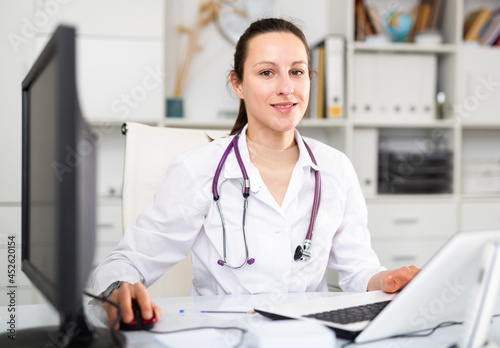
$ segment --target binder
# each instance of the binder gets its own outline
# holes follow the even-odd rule
[[[353,113],[355,121],[368,122],[387,122],[391,121],[400,122],[428,122],[434,119],[434,101],[436,93],[437,59],[436,55],[386,53],[363,53],[356,53],[354,58],[353,91]]]
[[[343,37],[339,36],[328,36],[325,40],[324,44],[325,48],[325,93],[326,115],[327,118],[340,118],[344,117],[345,93],[345,41]]]
[[[311,84],[310,107],[310,117],[319,119],[326,118],[339,118],[344,117],[345,93],[345,41],[343,37],[339,36],[328,36],[318,44],[312,47],[311,51],[313,70],[318,74]]]
[[[365,197],[373,196],[377,195],[378,170],[379,128],[359,128],[354,131],[353,135],[354,139],[353,144],[354,144],[353,151],[352,162],[357,174],[361,189]]]
[[[319,75],[318,68],[319,56],[317,48],[311,48],[311,60],[313,75],[311,82],[310,92],[309,107],[309,113],[306,113],[305,118],[308,117],[312,119],[316,118],[318,105],[317,103],[318,93],[318,89]]]
[[[315,46],[311,51],[313,69],[316,73],[311,85],[310,102],[310,110],[309,117],[312,119],[320,119],[324,118],[324,99],[325,89],[324,87],[325,83],[324,60],[325,54],[323,45],[319,46]]]
[[[325,47],[321,45],[318,49],[318,62],[319,66],[318,71],[318,86],[317,107],[317,111],[316,118],[321,119],[325,118]]]

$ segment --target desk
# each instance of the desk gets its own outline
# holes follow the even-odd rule
[[[277,303],[329,296],[341,296],[343,293],[302,293],[300,294],[274,294],[194,297],[162,298],[155,301],[163,310],[164,314],[160,322],[155,326],[155,330],[162,331],[168,331],[185,328],[204,326],[235,326],[243,328],[249,331],[270,321],[257,314],[216,314],[194,313],[201,310],[251,310],[256,304]],[[237,331],[200,330],[166,335],[153,334],[146,332],[125,332],[128,348],[143,347],[166,347],[173,348],[200,347],[211,348],[231,347],[239,342],[241,333]],[[444,347],[457,339],[463,330],[463,326],[458,325],[439,329],[433,335],[423,338],[411,338],[386,340],[368,344],[359,345],[359,347],[376,348]],[[57,313],[48,305],[22,305],[17,307],[17,330],[35,326],[57,325],[58,321]],[[101,306],[88,306],[86,308],[89,319],[97,326],[104,326],[105,316]],[[493,322],[490,332],[490,337],[500,343],[500,318],[496,317]],[[2,333],[6,332],[7,307],[0,307],[0,329]],[[341,347],[349,341],[337,339],[337,347]],[[189,312],[185,314],[178,314],[181,309]],[[353,344],[347,347],[358,347]],[[241,346],[246,347],[245,341]]]

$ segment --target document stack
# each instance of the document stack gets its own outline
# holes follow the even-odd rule
[[[422,154],[417,154],[410,152],[382,151],[379,154],[379,166],[378,193],[393,193],[426,194],[451,193],[452,183],[452,152],[447,150],[440,150],[432,153]]]

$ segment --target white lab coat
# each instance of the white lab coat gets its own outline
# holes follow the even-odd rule
[[[96,269],[94,277],[94,291],[100,293],[115,280],[142,282],[147,286],[155,282],[162,274],[192,251],[194,278],[190,291],[192,295],[201,295],[284,292],[328,291],[324,275],[327,267],[338,272],[340,286],[345,291],[366,291],[369,279],[383,269],[371,246],[367,222],[367,208],[354,169],[345,154],[315,140],[306,138],[319,166],[314,165],[298,132],[294,134],[301,154],[293,172],[282,205],[278,205],[263,182],[257,168],[251,163],[244,129],[237,143],[251,183],[251,194],[248,200],[246,227],[249,255],[256,263],[235,270],[216,264],[223,254],[222,226],[218,210],[212,194],[212,181],[217,166],[232,137],[223,138],[178,156],[171,162],[162,185],[151,204],[139,217],[136,226],[128,229],[118,246]],[[238,265],[244,261],[245,253],[242,235],[242,219],[243,205],[241,172],[233,150],[226,161],[219,180],[219,194],[227,230],[227,256],[229,264]],[[310,250],[312,255],[309,261],[294,261],[293,256],[297,245],[302,245],[309,225],[314,194],[315,181],[313,167],[320,170],[322,187],[320,204]]]

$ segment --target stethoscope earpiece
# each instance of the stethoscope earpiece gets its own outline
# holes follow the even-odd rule
[[[245,262],[249,265],[253,265],[251,264],[255,263],[255,259],[254,258],[250,258]],[[228,263],[223,261],[223,260],[220,259],[217,261],[218,265],[223,266],[224,266]],[[229,267],[231,268],[235,268],[237,267]],[[239,268],[243,266],[241,266],[237,268]]]

